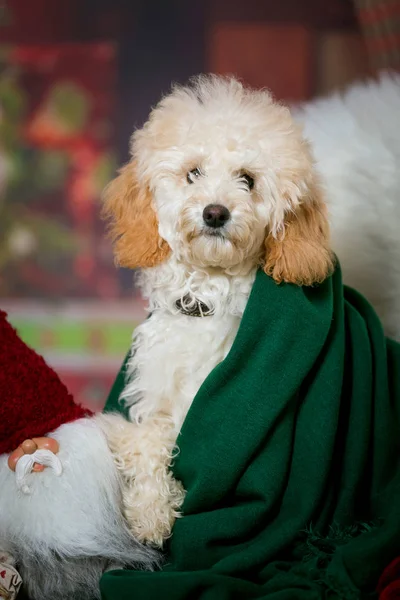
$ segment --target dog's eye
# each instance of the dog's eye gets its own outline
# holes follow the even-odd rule
[[[250,192],[253,189],[254,185],[254,178],[250,175],[247,173],[241,173],[239,177],[239,182],[244,183],[244,184]]]
[[[188,172],[187,175],[187,182],[190,184],[194,183],[202,174],[201,170],[200,169],[196,167]]]

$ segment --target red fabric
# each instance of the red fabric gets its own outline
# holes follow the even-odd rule
[[[393,561],[389,565],[385,570],[382,575],[378,583],[377,590],[379,596],[379,600],[400,600],[400,556]]]
[[[77,405],[53,369],[49,367],[41,356],[31,349],[19,338],[17,333],[8,322],[6,313],[0,310],[0,454],[11,452],[27,438],[40,437],[56,429],[62,424],[93,414],[89,410]]]

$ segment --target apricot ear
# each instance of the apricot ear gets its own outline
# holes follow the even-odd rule
[[[114,250],[116,261],[120,266],[134,269],[152,267],[164,261],[170,253],[170,249],[166,241],[160,237],[158,230],[158,222],[156,214],[152,206],[152,197],[149,188],[145,185],[141,185],[137,178],[135,163],[131,161],[120,170],[119,175],[105,188],[102,215],[109,223],[109,231],[114,243]]]
[[[307,198],[298,206],[294,212],[288,213],[284,221],[283,230],[274,237],[271,232],[267,237],[265,243],[265,253],[264,271],[278,283],[285,282],[308,286],[322,282],[334,269],[334,258],[330,249],[329,228],[326,207],[319,190],[315,190],[311,198]]]

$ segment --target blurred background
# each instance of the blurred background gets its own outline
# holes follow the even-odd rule
[[[331,92],[387,67],[400,67],[400,1],[391,0],[181,0],[0,0],[0,302],[26,342],[38,350],[53,365],[78,401],[100,410],[130,343],[133,328],[144,316],[143,305],[133,285],[132,273],[116,269],[99,215],[101,191],[119,165],[127,159],[129,138],[133,128],[145,122],[149,109],[174,82],[185,82],[191,75],[201,72],[235,74],[254,87],[269,87],[278,98],[293,103]]]

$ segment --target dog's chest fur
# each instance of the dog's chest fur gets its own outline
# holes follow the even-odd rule
[[[201,385],[209,374],[227,355],[234,341],[255,276],[255,269],[248,268],[238,274],[232,275],[204,272],[188,272],[180,265],[172,260],[161,267],[154,268],[143,274],[140,282],[144,294],[149,299],[150,317],[135,330],[132,356],[128,366],[128,382],[123,394],[127,404],[131,406],[130,413],[131,419],[142,419],[161,412],[171,420],[174,430],[178,433],[189,408]],[[189,294],[212,309],[213,315],[201,317],[188,316],[177,309],[176,302]]]

